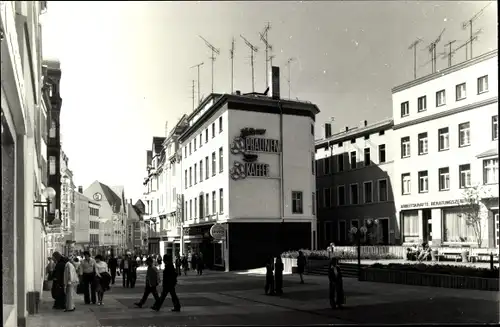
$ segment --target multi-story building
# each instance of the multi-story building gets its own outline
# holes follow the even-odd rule
[[[29,306],[41,294],[47,255],[45,241],[46,231],[51,227],[50,223],[59,222],[54,220],[57,198],[60,193],[54,194],[54,190],[58,186],[51,180],[47,181],[46,160],[50,153],[51,140],[44,135],[47,131],[46,121],[50,120],[55,104],[48,97],[44,97],[42,89],[43,83],[41,44],[41,26],[39,17],[46,8],[46,1],[1,1],[0,7],[1,77],[1,98],[2,190],[2,282],[3,326],[25,326],[27,313],[34,313],[35,305]],[[51,80],[54,84],[57,89],[58,81]]]
[[[141,205],[142,201],[138,200],[135,205],[132,203],[132,199],[129,200],[127,214],[128,214],[127,225],[127,248],[129,252],[137,254],[143,254],[147,253],[147,240],[148,236],[143,217],[143,212],[141,209]]]
[[[352,235],[350,231],[352,227],[368,226],[368,231],[363,240],[369,244],[395,244],[395,229],[398,225],[396,219],[393,193],[391,183],[393,167],[392,119],[387,119],[376,123],[368,125],[366,120],[361,122],[359,126],[351,128],[346,127],[337,133],[331,134],[332,123],[328,123],[324,125],[325,131],[324,138],[316,141],[316,187],[318,230],[318,244],[319,248],[325,248],[332,242],[338,245],[345,245],[353,242]]]
[[[74,233],[75,251],[80,253],[86,250],[92,251],[90,252],[96,255],[96,250],[101,246],[99,238],[100,223],[99,218],[99,211],[100,205],[97,203],[91,200],[83,194],[83,186],[78,186],[78,192],[74,192],[75,202],[75,218]]]
[[[474,188],[482,198],[480,202],[482,241],[483,246],[498,246],[498,84],[498,51],[494,50],[477,57],[396,87],[392,91],[393,95],[394,139],[400,147],[399,153],[395,156],[393,185],[397,215],[400,219],[401,240],[403,244],[427,241],[434,246],[447,245],[477,245],[477,237],[473,227],[467,224],[469,196],[464,193]]]
[[[61,231],[64,238],[64,254],[69,256],[74,245],[75,240],[74,236],[75,222],[75,198],[74,200],[75,186],[73,180],[73,173],[69,168],[69,158],[61,149],[61,162],[60,166],[61,176],[61,208],[60,206]]]
[[[285,100],[279,98],[279,71],[273,66],[273,97],[261,94],[211,94],[187,118],[188,126],[179,138],[181,159],[180,166],[182,191],[184,198],[184,220],[181,246],[184,251],[202,252],[206,265],[223,267],[231,270],[260,267],[268,255],[276,255],[283,250],[303,248],[314,248],[316,243],[316,219],[314,212],[315,177],[313,173],[314,159],[314,126],[315,116],[319,111],[316,105],[308,102]],[[224,228],[225,236],[222,240],[213,239],[209,233],[214,223]]]
[[[94,181],[83,193],[87,197],[100,205],[99,212],[99,243],[101,246],[100,252],[113,253],[120,256],[126,249],[126,232],[127,210],[123,187],[119,186],[111,187],[104,184],[98,181]]]

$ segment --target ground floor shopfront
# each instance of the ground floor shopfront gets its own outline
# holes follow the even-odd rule
[[[463,205],[463,201],[457,200],[455,201],[444,201],[419,204],[418,208],[407,208],[403,207],[400,213],[401,241],[404,245],[424,242],[428,242],[432,246],[478,246],[477,233],[472,226],[468,225],[466,217],[468,211],[468,207]],[[480,229],[482,242],[481,246],[490,248],[499,246],[499,213],[498,198],[492,198],[481,201],[479,215],[481,219]]]

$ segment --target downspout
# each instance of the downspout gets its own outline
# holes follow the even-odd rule
[[[283,109],[282,105],[281,100],[278,100],[278,105],[280,112],[280,170],[280,197],[281,213],[280,211],[281,219],[281,247],[280,251],[284,249],[284,225],[285,209],[284,178],[284,165],[283,142]]]

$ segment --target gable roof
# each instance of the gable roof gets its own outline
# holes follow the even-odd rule
[[[127,203],[128,211],[128,219],[130,220],[139,221],[140,219],[140,215],[137,211],[137,207],[136,209],[135,206],[130,203]]]
[[[122,205],[122,202],[121,197],[116,194],[110,187],[100,182],[98,182],[103,190],[104,196],[108,202],[114,209],[114,213],[119,213]]]
[[[162,150],[163,146],[163,142],[165,141],[166,137],[153,137],[153,142],[152,146],[153,154],[155,155],[159,154]]]

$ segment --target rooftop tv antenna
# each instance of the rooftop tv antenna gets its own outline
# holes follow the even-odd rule
[[[212,72],[212,82],[211,91],[213,94],[214,90],[214,63],[216,59],[216,57],[215,56],[220,54],[220,50],[214,47],[214,46],[201,36],[199,36],[205,43],[207,46],[212,52],[212,56],[210,57],[212,64],[211,68]]]
[[[192,101],[193,111],[195,108],[195,80],[192,80],[192,95],[191,99],[192,97]]]
[[[453,40],[444,45],[445,49],[445,52],[441,53],[443,59],[444,58],[448,57],[448,67],[451,67],[452,63],[452,58],[455,52],[455,51],[452,50],[452,46],[456,41],[457,40]],[[448,52],[446,52],[446,47],[448,47]]]
[[[408,50],[409,49],[413,49],[414,68],[414,79],[416,79],[417,73],[416,75],[417,67],[417,52],[416,54],[417,46],[418,44],[423,41],[422,39],[418,38],[409,46]]]
[[[469,40],[468,40],[470,44],[470,59],[474,58],[473,57],[473,43],[474,39],[473,26],[473,22],[479,18],[483,13],[484,11],[493,1],[491,1],[477,13],[472,17],[468,20],[462,23],[462,29],[465,30],[469,27]],[[466,60],[469,59],[466,56]]]
[[[445,29],[443,29],[439,36],[432,42],[431,42],[427,48],[431,55],[432,69],[432,73],[434,73],[436,72],[437,60],[436,45],[441,41],[441,38],[443,34],[445,31]]]
[[[254,53],[258,52],[258,48],[249,42],[246,38],[241,35],[239,36],[244,40],[246,44],[249,48],[251,57],[250,58],[251,62],[252,82],[252,92],[254,92],[255,91],[254,86]]]
[[[233,36],[232,40],[230,52],[231,66],[231,94],[233,93],[234,85],[234,58],[235,44],[235,40]]]
[[[273,46],[268,43],[268,33],[271,27],[270,23],[268,22],[264,29],[262,33],[259,33],[261,41],[265,44],[265,55],[266,71],[265,75],[266,81],[266,86],[268,86],[269,70],[269,61],[270,63],[269,54],[271,50],[272,52],[272,47]]]
[[[197,79],[198,93],[198,106],[201,102],[200,93],[200,68],[203,64],[204,66],[204,62],[202,62],[198,64],[191,67],[189,68],[197,68],[197,75],[198,81]]]
[[[287,83],[288,81],[288,98],[291,99],[291,63],[295,61],[296,59],[292,57],[287,60],[288,74]]]

